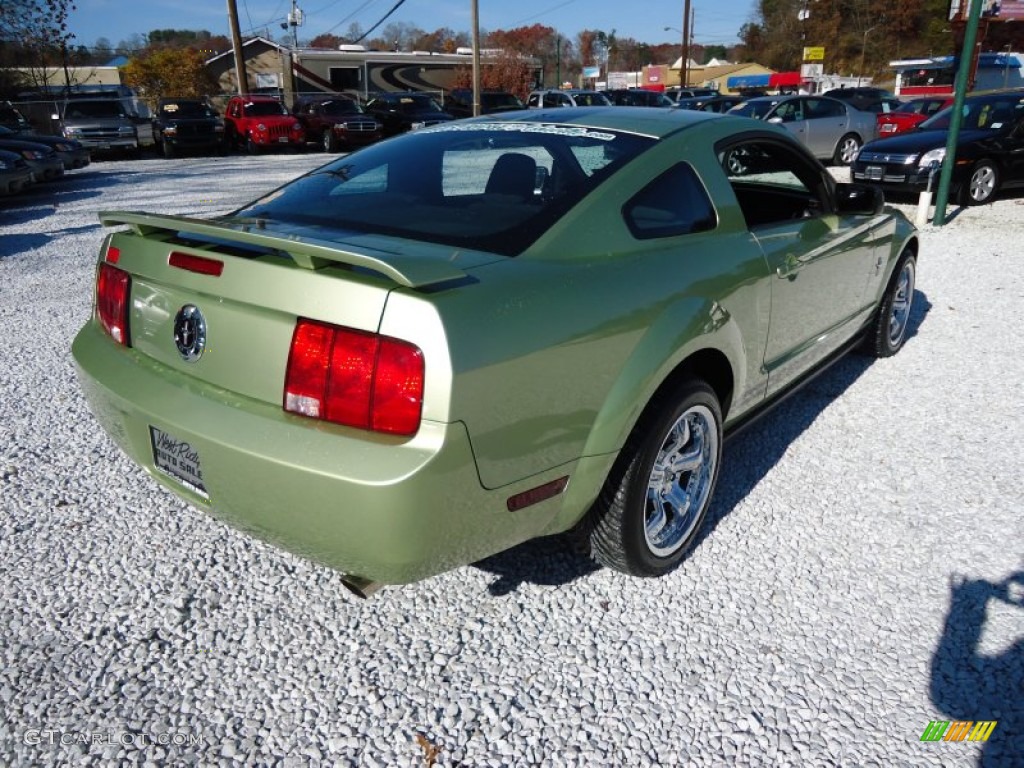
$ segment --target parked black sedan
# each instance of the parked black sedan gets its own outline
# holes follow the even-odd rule
[[[60,159],[65,170],[79,169],[88,166],[91,161],[90,150],[80,143],[74,140],[56,136],[35,133],[30,130],[12,130],[0,125],[0,140],[13,140],[45,145],[54,150]]]
[[[1003,188],[1024,187],[1024,88],[966,97],[952,175],[951,185],[961,205],[978,205],[990,202]],[[877,185],[890,192],[918,193],[926,188],[930,171],[944,162],[952,107],[948,107],[922,123],[915,130],[866,143],[852,165],[852,180]]]

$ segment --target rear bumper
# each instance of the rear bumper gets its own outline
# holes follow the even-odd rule
[[[566,468],[491,492],[481,487],[466,430],[461,423],[425,422],[411,441],[379,436],[283,413],[280,407],[248,400],[194,381],[112,341],[91,321],[77,336],[72,347],[81,385],[94,416],[124,452],[160,483],[203,510],[256,537],[346,573],[384,583],[405,583],[471,562],[543,533],[559,512],[558,497],[513,513],[506,508],[507,497],[567,473]],[[208,501],[155,467],[150,434],[150,425],[188,443],[199,456]]]

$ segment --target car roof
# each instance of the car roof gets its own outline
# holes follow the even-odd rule
[[[623,131],[646,135],[656,138],[662,138],[678,131],[683,128],[711,121],[747,119],[706,112],[686,110],[653,109],[646,107],[618,106],[598,106],[592,107],[537,109],[483,116],[473,121],[508,123],[518,122],[571,125],[583,128]]]
[[[842,86],[844,87],[835,88],[825,91],[825,95],[843,94],[850,95],[869,95],[890,96],[894,94],[884,88],[869,86],[860,86],[850,87]]]

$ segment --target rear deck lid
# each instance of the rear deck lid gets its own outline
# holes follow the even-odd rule
[[[127,224],[131,229],[110,235],[105,257],[131,276],[128,324],[131,348],[155,361],[192,378],[242,396],[277,405],[281,404],[283,381],[296,320],[301,316],[370,333],[378,331],[389,292],[397,288],[423,289],[466,278],[466,272],[427,246],[425,254],[390,252],[369,246],[330,241],[294,229],[276,228],[266,223],[237,221],[221,222],[123,212],[102,212],[99,217],[105,225]],[[469,261],[486,261],[485,254]]]

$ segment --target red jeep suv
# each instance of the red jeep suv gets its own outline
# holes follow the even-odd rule
[[[274,146],[287,146],[305,149],[305,134],[302,126],[276,97],[261,95],[233,96],[229,101],[224,115],[225,139],[229,147],[244,149],[253,154]]]

